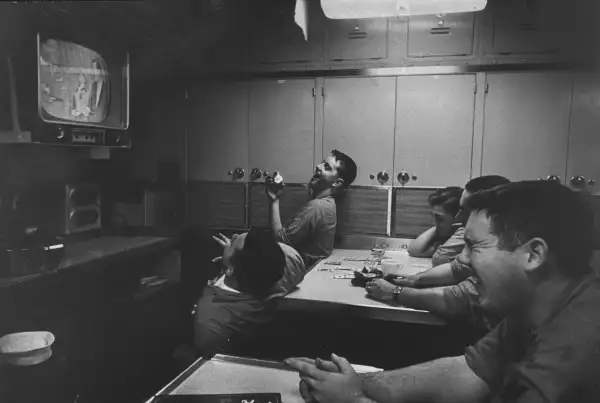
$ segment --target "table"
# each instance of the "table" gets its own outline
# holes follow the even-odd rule
[[[353,269],[362,270],[365,262],[343,260],[344,258],[353,257],[365,258],[371,255],[371,250],[336,249],[329,258],[322,261],[309,272],[297,289],[282,299],[278,300],[278,309],[286,311],[312,311],[345,314],[371,319],[433,325],[445,325],[445,321],[427,311],[392,305],[366,297],[366,292],[363,288],[353,286],[350,279],[333,279],[334,275],[352,274],[353,272],[339,269]],[[402,272],[408,275],[413,274],[426,270],[431,267],[431,259],[410,257],[405,249],[395,251],[386,251],[384,256],[400,261],[404,264]],[[335,266],[324,264],[328,261],[342,261],[342,266]]]
[[[269,361],[223,355],[217,355],[209,360],[202,358],[198,360],[155,395],[155,396],[170,395],[219,394],[262,393],[281,393],[283,403],[304,403],[299,393],[298,385],[300,380],[298,373],[292,370],[281,362]],[[378,368],[352,365],[358,373],[380,371]],[[151,403],[154,397],[146,403]]]

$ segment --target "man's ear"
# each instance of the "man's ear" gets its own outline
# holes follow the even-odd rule
[[[343,186],[345,182],[344,179],[340,178],[339,178],[333,183],[333,187],[335,187],[339,188]]]
[[[549,248],[547,242],[541,238],[537,237],[527,242],[523,247],[526,253],[524,257],[526,270],[533,271],[541,267],[544,263],[548,261],[549,257]]]

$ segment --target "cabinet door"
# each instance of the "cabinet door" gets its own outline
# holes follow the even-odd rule
[[[397,178],[398,173],[405,170],[411,177],[408,186],[462,186],[470,179],[475,95],[475,75],[446,75],[430,76],[399,76],[397,82],[397,90],[394,169],[394,184],[401,185]]]
[[[557,32],[557,27],[552,27],[552,15],[555,11],[550,6],[551,1],[517,0],[504,0],[496,3],[490,8],[493,27],[491,53],[496,54],[528,54],[549,53],[555,50],[555,42],[552,37],[552,31]]]
[[[188,93],[188,141],[189,179],[201,181],[243,181],[247,180],[248,162],[247,148],[248,144],[248,84],[237,82],[213,82],[190,86]],[[244,169],[244,176],[240,177],[235,175],[236,168]]]
[[[353,185],[380,185],[376,178],[379,171],[384,171],[391,176],[393,169],[394,113],[395,103],[395,77],[331,78],[325,80],[324,103],[323,150],[324,157],[333,149],[338,149],[352,157],[358,166],[358,175]],[[385,184],[390,185],[389,179]],[[370,175],[376,177],[371,180]]]
[[[179,87],[167,86],[163,87],[153,87],[153,91],[144,91],[138,94],[135,110],[139,112],[132,119],[131,129],[133,138],[132,155],[134,178],[152,181],[156,181],[158,177],[158,164],[163,161],[178,164],[180,178],[185,178],[186,157],[185,144],[185,129],[183,109],[185,102],[185,90],[183,86]]]
[[[309,79],[299,79],[297,80],[269,80],[252,82],[250,93],[249,140],[249,170],[256,169],[269,172],[280,171],[286,183],[306,183],[312,175],[313,165],[315,133],[314,129],[315,119],[315,80]]]
[[[307,40],[301,28],[294,22],[294,14],[295,0],[269,0],[269,8],[265,9],[263,14],[258,21],[255,33],[252,38],[252,45],[253,61],[262,64],[285,63],[297,63],[316,62],[323,52],[323,44],[319,37],[318,26],[314,22],[317,17],[314,7],[318,8],[319,4],[314,2],[308,2],[309,23],[307,29]]]
[[[505,176],[512,180],[533,180],[551,175],[559,176],[564,181],[566,166],[571,90],[571,76],[563,73],[506,73],[502,74],[489,74],[487,78],[487,94],[485,103],[482,160],[482,175],[497,174]]]
[[[326,24],[326,49],[327,59],[332,61],[370,59],[383,59],[387,58],[388,50],[388,19],[377,18],[375,19],[341,20],[327,20]]]
[[[409,21],[408,42],[408,57],[416,57],[457,56],[469,55],[473,54],[474,28],[475,13],[458,13],[458,14],[423,16],[419,16],[411,17]]]
[[[596,194],[600,192],[600,161],[598,156],[600,151],[600,137],[597,132],[600,125],[600,77],[596,74],[580,74],[575,77],[574,83],[569,144],[569,151],[567,167],[567,182],[575,189],[586,190]]]

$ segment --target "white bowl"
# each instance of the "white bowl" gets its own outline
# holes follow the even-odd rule
[[[33,332],[25,332],[8,334],[0,338],[0,357],[6,362],[13,365],[26,366],[35,365],[45,361],[51,357],[52,353],[51,347],[55,340],[55,336],[51,332],[43,331],[35,331]]]

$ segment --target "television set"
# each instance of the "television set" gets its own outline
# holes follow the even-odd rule
[[[7,65],[9,97],[11,106],[12,128],[10,136],[3,135],[0,142],[55,144],[78,146],[130,147],[129,128],[130,69],[128,52],[122,48],[108,45],[104,42],[58,34],[37,32],[36,43],[32,43],[34,39],[24,41],[18,50],[13,50],[4,61]]]

